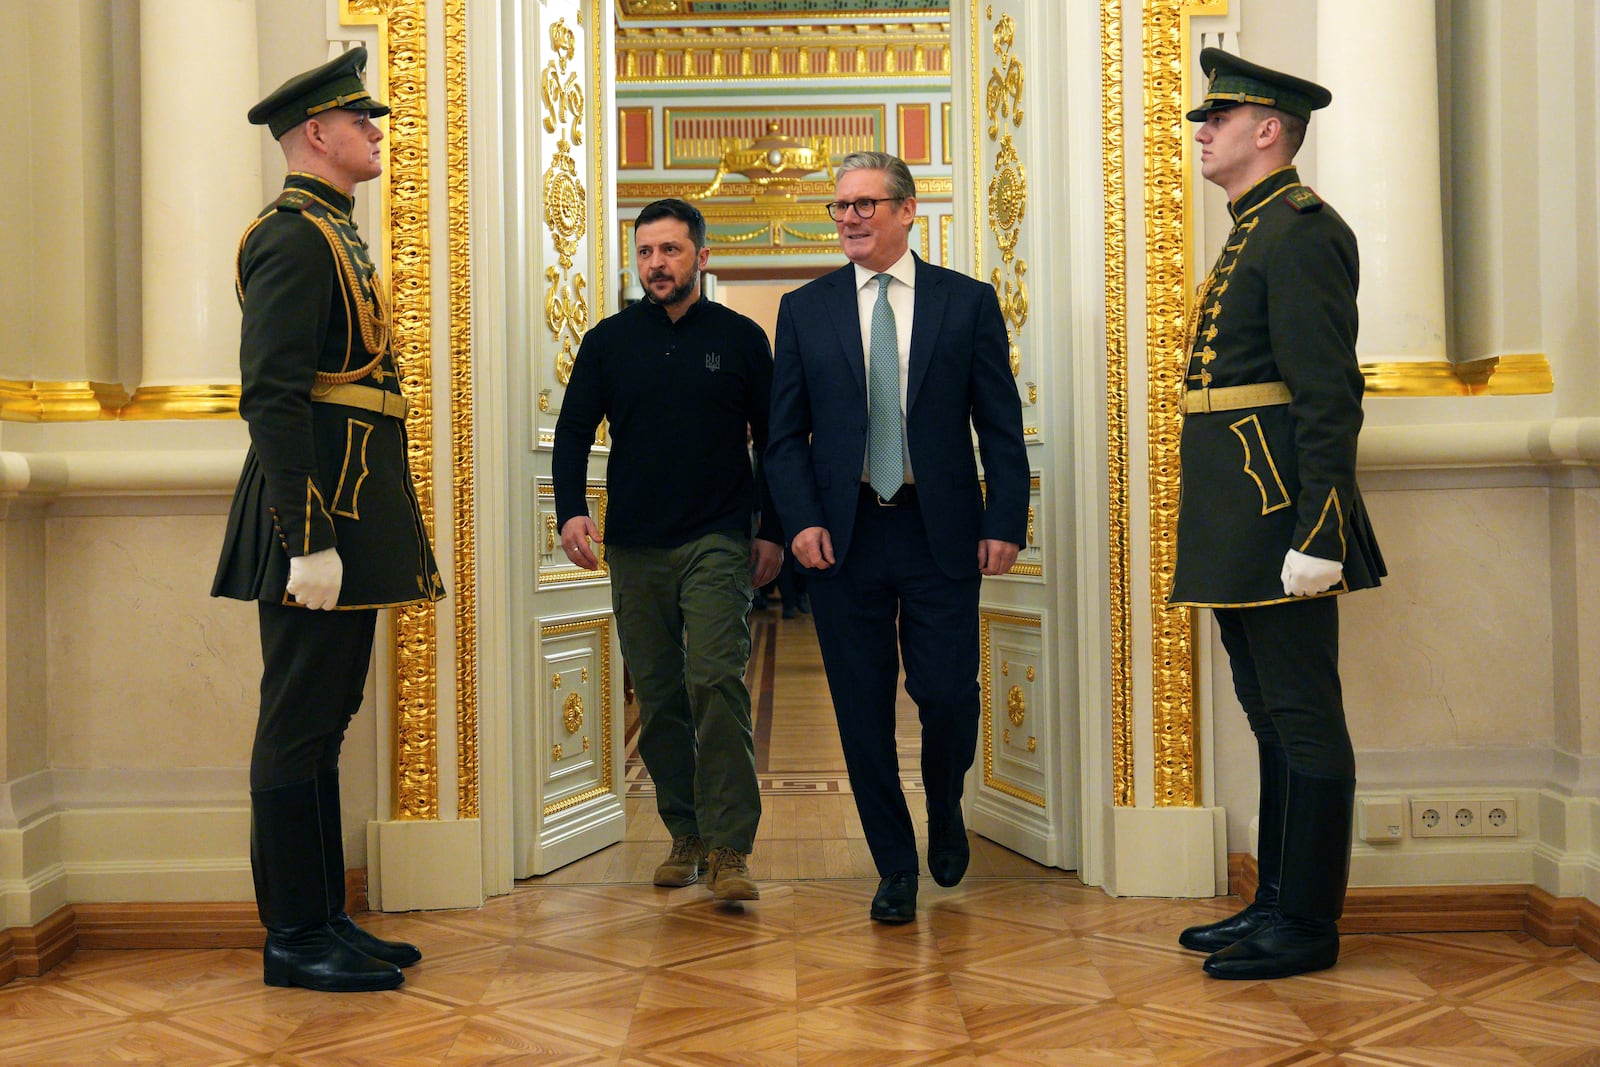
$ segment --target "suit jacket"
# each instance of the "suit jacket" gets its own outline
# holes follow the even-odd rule
[[[1018,394],[1009,366],[1007,334],[993,287],[917,259],[906,400],[906,440],[928,544],[940,570],[954,579],[977,574],[977,544],[986,538],[1023,544],[1029,495],[1029,475]],[[835,558],[834,574],[848,556],[868,439],[867,382],[853,263],[783,296],[778,314],[766,474],[784,529],[790,536],[816,525],[829,530]],[[972,444],[975,430],[987,491],[985,497]]]
[[[290,558],[337,546],[344,570],[338,608],[359,609],[437,600],[445,594],[408,466],[405,423],[398,414],[401,391],[390,344],[386,294],[350,215],[352,199],[317,177],[291,172],[281,196],[265,208],[241,238],[236,265],[237,292],[242,306],[240,415],[248,424],[251,441],[232,504],[212,595],[293,605],[285,590]],[[359,386],[357,393],[391,412],[313,400],[336,382]]]
[[[1229,206],[1236,224],[1200,292],[1185,382],[1192,397],[1200,390],[1281,383],[1289,402],[1189,413],[1184,418],[1180,447],[1182,477],[1174,580],[1169,602],[1174,605],[1249,607],[1288,600],[1279,575],[1288,549],[1343,563],[1343,579],[1323,596],[1377,586],[1386,571],[1356,481],[1357,438],[1362,422],[1363,380],[1356,355],[1358,259],[1355,237],[1333,208],[1301,183],[1291,166],[1268,175]]]

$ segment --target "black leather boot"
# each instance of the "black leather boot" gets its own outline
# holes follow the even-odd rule
[[[1258,834],[1258,885],[1254,899],[1247,907],[1231,916],[1214,923],[1189,927],[1180,934],[1179,943],[1184,948],[1209,954],[1217,952],[1276,921],[1279,916],[1278,905],[1288,767],[1282,746],[1257,744],[1260,775]]]
[[[1341,916],[1349,872],[1355,780],[1317,776],[1289,771],[1278,920],[1207,958],[1204,971],[1215,978],[1246,980],[1281,978],[1333,967],[1340,953],[1337,920]]]
[[[330,925],[316,779],[252,792],[252,863],[259,914],[268,934],[263,952],[264,982],[273,986],[297,986],[330,993],[395,989],[405,981],[398,967],[367,955],[343,941]]]
[[[423,956],[417,946],[404,942],[383,940],[360,928],[345,912],[346,891],[338,772],[336,768],[319,772],[316,779],[326,892],[329,905],[329,926],[338,937],[367,956],[401,967],[407,967],[419,963]]]

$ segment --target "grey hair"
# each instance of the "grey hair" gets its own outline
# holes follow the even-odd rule
[[[915,181],[907,165],[901,158],[885,152],[865,151],[848,154],[835,169],[836,177],[854,170],[877,170],[885,172],[887,180],[887,193],[896,200],[916,197]]]

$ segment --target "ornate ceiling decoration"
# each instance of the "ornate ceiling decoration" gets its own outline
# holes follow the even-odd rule
[[[913,17],[949,18],[949,0],[614,0],[618,24],[622,26],[644,22],[706,21],[714,20],[725,25],[765,26],[777,20],[812,19],[832,19],[852,21],[876,17],[902,20]]]

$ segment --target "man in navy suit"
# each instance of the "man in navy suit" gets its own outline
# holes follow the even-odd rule
[[[980,710],[978,598],[981,575],[1002,575],[1014,565],[1026,528],[1029,472],[1004,323],[994,289],[963,275],[922,262],[908,248],[916,212],[915,183],[904,161],[885,153],[861,152],[846,157],[838,168],[835,200],[827,206],[850,264],[784,296],[778,316],[766,476],[797,564],[803,566],[852,789],[881,881],[870,908],[873,920],[898,923],[914,920],[919,865],[912,820],[900,784],[895,738],[898,645],[923,728],[922,769],[929,821],[928,866],[938,885],[955,885],[965,872],[970,854],[961,809],[964,776],[974,760]],[[973,431],[988,488],[980,486]]]

